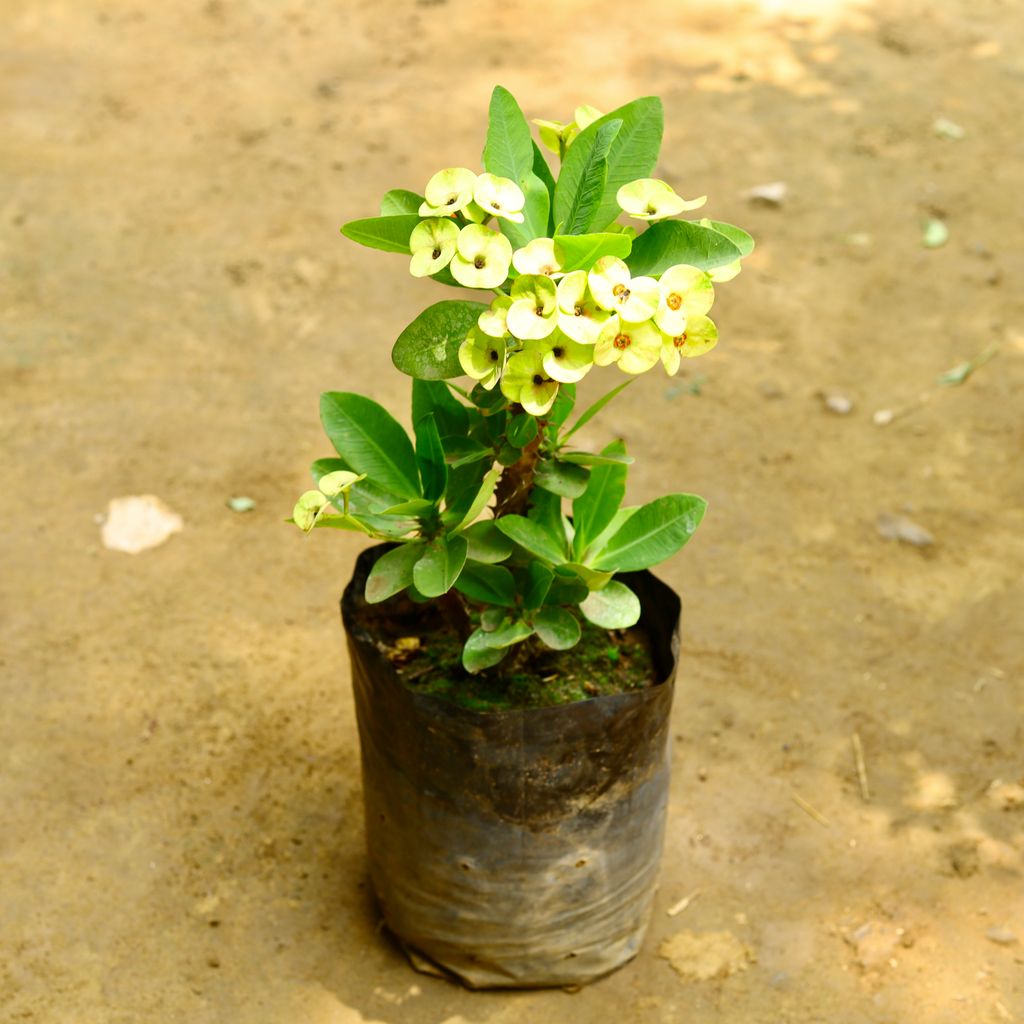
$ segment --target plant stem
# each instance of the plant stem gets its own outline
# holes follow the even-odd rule
[[[520,459],[504,470],[498,482],[495,493],[496,495],[495,518],[512,514],[525,515],[534,481],[534,471],[538,460],[542,433],[538,432],[537,436],[523,449]]]

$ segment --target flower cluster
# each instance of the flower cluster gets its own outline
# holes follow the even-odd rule
[[[626,262],[612,255],[602,256],[590,270],[561,271],[551,238],[539,238],[513,253],[512,264],[519,272],[507,295],[501,293],[480,317],[458,351],[462,370],[489,390],[500,382],[503,394],[533,415],[542,415],[552,407],[560,383],[576,383],[594,367],[615,364],[627,374],[641,374],[660,362],[670,376],[678,372],[681,358],[703,355],[717,342],[717,329],[707,314],[715,298],[710,274],[689,265],[675,265],[659,277],[632,276]]]
[[[512,180],[487,173],[477,174],[466,168],[447,168],[434,175],[427,184],[418,214],[425,218],[414,228],[409,241],[412,258],[409,271],[416,277],[431,276],[447,268],[458,283],[466,287],[491,289],[500,286],[507,278],[513,254],[511,244],[504,235],[483,223],[492,216],[515,223],[522,223],[525,198],[519,186]]]
[[[739,272],[739,261],[708,271],[680,262],[653,276],[634,276],[623,258],[607,253],[564,269],[555,237],[537,237],[516,250],[499,223],[523,224],[526,199],[522,187],[510,178],[454,166],[435,173],[426,185],[418,213],[421,218],[409,237],[412,276],[450,275],[449,283],[495,291],[498,295],[464,339],[457,353],[462,370],[489,391],[499,385],[504,396],[534,416],[548,413],[561,385],[580,381],[595,366],[617,365],[625,374],[642,374],[660,362],[670,376],[678,373],[682,359],[705,354],[717,343],[717,328],[708,315],[714,299],[713,281],[727,281]],[[620,211],[648,226],[705,205],[706,197],[684,200],[663,180],[643,178],[621,185],[614,195]],[[579,107],[571,123],[537,121],[544,144],[562,156],[580,133],[602,115],[592,107]],[[636,230],[616,223],[605,231],[634,238]]]

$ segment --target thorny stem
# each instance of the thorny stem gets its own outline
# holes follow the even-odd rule
[[[495,491],[496,501],[494,518],[512,514],[522,515],[526,512],[530,495],[533,488],[535,468],[539,458],[539,451],[542,435],[540,430],[532,442],[523,448],[521,458],[510,466],[506,467],[499,480]]]

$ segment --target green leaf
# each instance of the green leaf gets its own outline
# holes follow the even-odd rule
[[[495,520],[497,526],[505,535],[525,549],[543,560],[558,565],[565,560],[564,544],[540,524],[534,521],[518,515],[508,515]]]
[[[522,449],[514,447],[506,442],[500,447],[496,457],[500,465],[504,467],[509,467],[518,462],[522,455]]]
[[[739,249],[741,257],[745,258],[752,253],[755,247],[755,242],[752,236],[744,230],[734,225],[724,222],[717,221],[702,217],[698,222],[700,226],[713,229],[727,238]]]
[[[640,602],[634,592],[621,582],[612,579],[603,589],[591,592],[579,606],[582,613],[587,620],[598,626],[608,629],[622,629],[635,625],[639,620],[641,612]]]
[[[631,251],[632,241],[629,235],[609,232],[574,235],[559,234],[554,236],[555,256],[566,273],[580,269],[589,270],[600,257],[607,255],[613,255],[624,259]]]
[[[484,564],[468,559],[455,585],[457,590],[474,600],[489,604],[510,607],[515,603],[515,583],[511,572],[503,566]]]
[[[436,597],[448,592],[457,580],[466,560],[468,545],[464,537],[442,534],[428,542],[413,568],[413,581],[418,591],[426,597]]]
[[[438,500],[444,495],[447,484],[448,472],[440,436],[433,413],[428,413],[415,424],[414,430],[416,441],[415,453],[424,497],[432,502]]]
[[[374,564],[367,578],[365,589],[365,598],[368,603],[379,603],[401,591],[413,583],[413,567],[423,552],[424,546],[420,541],[400,545],[382,555]]]
[[[536,436],[538,430],[536,418],[528,413],[521,413],[512,417],[507,428],[507,438],[509,443],[516,447],[521,448],[530,443]]]
[[[657,499],[639,508],[610,539],[604,549],[592,563],[594,568],[615,571],[627,571],[644,569],[659,563],[676,553],[690,538],[699,524],[706,508],[706,502],[698,496],[685,494],[672,494]]]
[[[564,221],[559,223],[559,230],[568,235],[577,235],[585,233],[591,224],[593,216],[602,202],[607,176],[607,154],[622,125],[622,120],[614,119],[602,124],[599,128],[581,169],[576,193],[569,204]]]
[[[554,537],[564,540],[565,536],[565,527],[562,512],[562,501],[561,497],[549,491],[536,488],[530,494],[530,506],[526,516],[531,520],[538,523]]]
[[[563,462],[557,459],[545,459],[538,462],[535,469],[535,485],[543,489],[550,491],[560,496],[572,499],[577,498],[587,490],[590,472],[586,467],[568,462]]]
[[[616,219],[620,212],[615,195],[621,186],[639,178],[649,177],[656,164],[663,130],[663,114],[661,102],[657,97],[645,97],[633,101],[599,118],[576,137],[566,154],[555,191],[554,220],[556,225],[568,223],[569,214],[603,126],[618,119],[623,123],[606,153],[606,178],[601,200],[581,230],[601,230]]]
[[[576,393],[576,384],[566,383],[560,385],[555,401],[547,416],[548,422],[558,427],[562,425],[571,413],[575,403]]]
[[[589,545],[588,564],[595,555],[601,551],[613,535],[618,532],[633,515],[639,510],[639,506],[629,506],[620,509],[615,513],[611,521],[599,535],[593,539]]]
[[[409,242],[412,231],[422,219],[417,215],[407,215],[377,217],[351,221],[342,226],[341,231],[347,238],[369,248],[409,255],[411,253]]]
[[[462,519],[475,498],[488,470],[488,466],[481,461],[457,467],[452,467],[449,471],[449,479],[445,497],[446,510],[443,519],[450,529]]]
[[[559,452],[558,458],[563,462],[590,467],[601,465],[631,465],[635,460],[630,456],[626,455],[595,453],[580,451],[572,451],[568,452]]]
[[[523,601],[525,609],[532,609],[539,608],[543,603],[549,591],[554,579],[554,573],[541,563],[533,561],[526,568],[526,584],[523,590]]]
[[[606,586],[612,578],[613,573],[609,571],[600,571],[583,564],[574,562],[567,562],[558,568],[561,573],[572,573],[585,583],[589,590],[599,590]]]
[[[550,606],[542,609],[533,616],[532,624],[537,635],[546,646],[555,650],[566,650],[572,648],[580,641],[581,629],[579,622],[568,610],[555,606]]]
[[[490,457],[493,461],[493,449],[470,437],[456,435],[441,438],[445,454],[446,461],[455,469]]]
[[[548,191],[549,195],[549,200],[553,204],[556,183],[549,165],[542,151],[535,141],[532,143],[534,156],[533,165],[533,172],[544,184]],[[551,227],[549,220],[549,230]]]
[[[741,255],[739,248],[723,234],[695,223],[676,220],[665,220],[654,224],[633,241],[631,253],[626,261],[633,276],[658,276],[673,265],[686,264],[704,270],[709,270],[735,262]]]
[[[361,473],[399,496],[409,498],[421,496],[415,452],[406,432],[382,406],[362,395],[342,392],[328,392],[321,395],[320,407],[321,419],[327,436],[352,471]]]
[[[441,439],[453,435],[464,435],[469,429],[469,409],[456,399],[447,385],[441,381],[414,379],[412,385],[412,422],[415,423],[429,413],[433,413]]]
[[[527,639],[534,631],[532,627],[521,621],[505,621],[496,630],[486,632],[487,645],[496,648],[506,648]]]
[[[607,393],[595,402],[583,412],[575,423],[561,438],[563,444],[570,437],[598,414],[608,403],[633,382],[637,378],[630,378]]]
[[[473,632],[464,645],[462,656],[462,664],[466,671],[472,674],[476,674],[499,663],[505,657],[506,649],[493,647],[486,642],[489,634],[482,629],[478,629]]]
[[[593,468],[587,490],[573,502],[573,520],[576,532],[573,547],[576,554],[582,557],[589,543],[607,527],[624,499],[627,474],[627,466],[611,464]],[[625,455],[625,445],[620,439],[606,446],[604,453]]]
[[[461,529],[471,525],[483,511],[490,501],[501,473],[501,469],[493,468],[485,474],[477,492],[457,523],[453,525],[452,529]]]
[[[556,605],[579,604],[586,599],[590,592],[589,586],[574,574],[569,576],[556,575],[543,603]]]
[[[520,186],[525,196],[524,223],[516,224],[501,218],[499,227],[516,248],[521,247],[531,240],[546,234],[550,207],[550,195],[544,182],[534,171],[534,146],[529,126],[518,104],[509,91],[500,86],[495,86],[490,102],[488,131],[483,154],[483,165],[489,173],[512,179]]]
[[[419,379],[436,381],[462,375],[463,371],[458,356],[458,349],[479,317],[488,307],[482,303],[463,300],[443,300],[422,311],[400,334],[392,351],[393,364],[402,372]]]
[[[384,510],[381,514],[388,515],[419,515],[424,512],[435,507],[435,500],[419,499],[411,499],[411,500],[399,503]]]
[[[381,201],[380,212],[382,217],[409,215],[416,215],[419,220],[419,208],[424,201],[424,197],[411,191],[402,189],[392,189],[385,193]]]
[[[502,562],[510,556],[513,550],[513,542],[498,529],[494,520],[485,519],[470,525],[463,533],[468,543],[468,557],[480,563],[495,563]]]

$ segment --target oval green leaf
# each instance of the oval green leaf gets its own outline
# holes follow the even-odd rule
[[[705,270],[709,270],[735,262],[741,255],[739,248],[723,234],[695,223],[675,220],[666,220],[654,224],[635,239],[626,262],[634,276],[648,275],[657,277],[673,265],[686,264]]]
[[[592,565],[598,570],[629,571],[644,569],[657,564],[672,556],[689,540],[699,524],[706,508],[706,502],[696,495],[674,494],[659,498],[639,508],[609,540]]]
[[[567,610],[553,605],[542,609],[533,616],[532,624],[537,635],[545,645],[555,650],[563,650],[570,649],[578,643],[581,636],[580,622]]]
[[[458,350],[470,329],[475,325],[480,314],[489,307],[481,303],[463,300],[444,300],[430,306],[418,315],[400,334],[392,350],[392,361],[399,370],[407,375],[425,380],[442,380],[460,376],[463,372],[458,356]]]
[[[352,471],[366,474],[370,480],[402,497],[412,498],[421,496],[415,453],[408,435],[398,422],[379,404],[361,395],[342,392],[327,392],[321,396],[320,408],[321,418],[327,436]]]
[[[641,612],[640,600],[625,584],[613,579],[601,590],[592,592],[579,606],[582,613],[587,620],[596,625],[608,629],[622,629],[635,625],[639,620]]]

